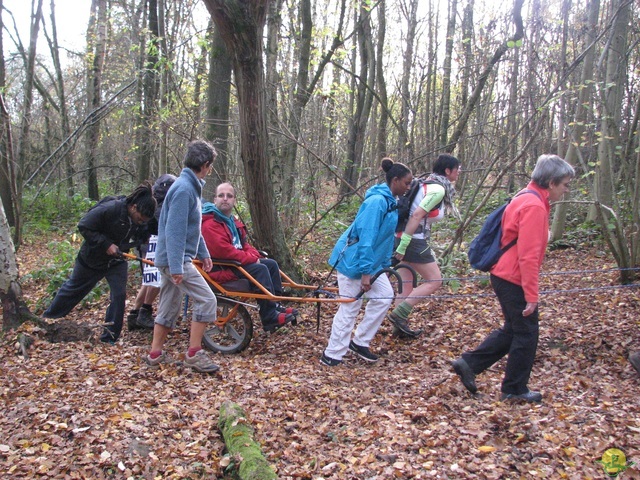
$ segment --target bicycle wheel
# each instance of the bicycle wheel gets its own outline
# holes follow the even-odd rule
[[[253,325],[251,315],[245,306],[241,304],[225,298],[217,297],[217,319],[216,323],[212,324],[212,328],[207,329],[203,337],[203,344],[207,349],[225,354],[231,354],[240,352],[248,346],[252,338],[253,332]]]

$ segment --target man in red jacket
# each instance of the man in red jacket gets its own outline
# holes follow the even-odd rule
[[[223,260],[231,260],[239,262],[248,273],[271,293],[278,296],[283,295],[283,289],[279,266],[275,260],[266,258],[251,245],[247,241],[247,231],[245,225],[233,216],[233,212],[236,202],[235,188],[229,183],[222,183],[217,188],[214,203],[207,202],[203,206],[202,234],[212,258]],[[275,302],[267,300],[258,300],[261,320],[265,331],[271,332],[294,320],[298,310],[291,308],[286,308]],[[242,278],[242,274],[235,268],[214,268],[209,274],[212,279],[221,284],[232,282]]]
[[[527,386],[535,357],[539,337],[538,294],[539,272],[543,261],[548,239],[550,204],[561,199],[569,189],[569,182],[575,175],[574,169],[557,155],[542,155],[537,161],[531,181],[523,191],[510,202],[505,211],[502,220],[501,248],[516,238],[518,242],[504,254],[490,271],[490,280],[501,306],[505,321],[502,327],[491,332],[475,350],[464,353],[451,364],[467,390],[476,394],[475,375],[485,371],[504,356],[509,355],[502,384],[501,400],[518,400],[537,403],[543,399],[540,392],[530,391]]]

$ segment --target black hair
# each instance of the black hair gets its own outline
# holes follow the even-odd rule
[[[154,217],[157,204],[152,192],[152,186],[149,181],[145,181],[137,187],[131,194],[126,197],[125,202],[126,206],[135,205],[138,212],[143,216],[149,219]]]
[[[407,174],[411,174],[411,170],[407,166],[403,164],[398,162],[394,162],[390,157],[384,157],[381,162],[381,167],[387,176],[385,177],[387,185],[391,185],[392,180],[395,178],[404,178]]]
[[[213,162],[217,156],[217,152],[211,143],[204,140],[194,140],[188,145],[184,160],[184,166],[193,170],[196,172],[200,172],[203,167]]]
[[[163,201],[169,189],[176,179],[175,175],[169,174],[162,174],[156,181],[152,188],[154,198],[155,198],[159,206]]]
[[[437,158],[433,165],[432,171],[437,174],[442,175],[446,175],[446,169],[454,170],[459,167],[461,163],[455,156],[448,154],[440,154]]]

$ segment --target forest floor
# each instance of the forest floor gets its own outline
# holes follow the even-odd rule
[[[21,329],[37,338],[26,359],[16,353],[14,331],[0,338],[0,375],[2,414],[0,421],[0,478],[225,478],[224,444],[217,426],[220,405],[228,399],[244,407],[265,455],[281,479],[392,479],[607,478],[600,462],[608,448],[620,449],[632,465],[621,478],[640,478],[640,378],[627,361],[628,352],[640,348],[640,291],[617,285],[615,266],[609,255],[592,247],[549,251],[541,279],[541,335],[530,387],[545,394],[540,405],[503,403],[499,399],[504,360],[476,378],[481,395],[469,396],[448,364],[502,322],[499,306],[486,281],[472,278],[455,291],[445,285],[438,297],[413,313],[412,326],[426,329],[416,341],[396,338],[388,321],[383,324],[371,347],[382,359],[372,366],[348,355],[343,365],[333,368],[320,366],[319,358],[327,341],[335,306],[322,306],[320,331],[316,332],[315,306],[301,306],[301,324],[266,336],[258,327],[249,348],[237,355],[213,355],[222,370],[214,376],[205,376],[174,366],[151,370],[140,360],[150,346],[150,333],[125,331],[115,347],[96,343],[47,343],[29,323]],[[104,319],[105,299],[86,308],[78,308],[66,318],[97,325]],[[47,261],[47,253],[25,245],[20,252],[21,276]],[[179,358],[187,347],[188,325],[183,320],[165,346],[169,354]],[[43,281],[23,284],[25,297],[33,304],[45,294]],[[138,277],[131,276],[129,305],[136,294]]]

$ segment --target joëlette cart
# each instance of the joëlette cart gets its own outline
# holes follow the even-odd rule
[[[201,262],[194,260],[194,265],[203,277],[210,285],[217,298],[217,319],[205,333],[203,339],[203,345],[210,350],[226,354],[238,353],[245,349],[251,341],[253,334],[253,320],[248,308],[257,308],[256,304],[248,303],[253,300],[265,299],[277,302],[315,303],[317,307],[317,327],[320,323],[320,306],[324,303],[348,303],[358,300],[363,292],[355,297],[340,297],[336,286],[321,287],[297,283],[280,270],[283,286],[293,292],[299,292],[303,296],[279,296],[272,294],[249,274],[239,262],[211,258],[213,265],[234,268],[245,277],[229,283],[221,284],[212,279],[202,268]],[[411,266],[401,263],[391,268],[385,268],[377,272],[371,279],[372,284],[381,274],[390,274],[396,278],[398,292],[402,293],[402,281],[397,269],[406,268],[412,272],[414,289],[417,285],[417,275]],[[125,258],[152,265],[153,262],[124,252]]]

